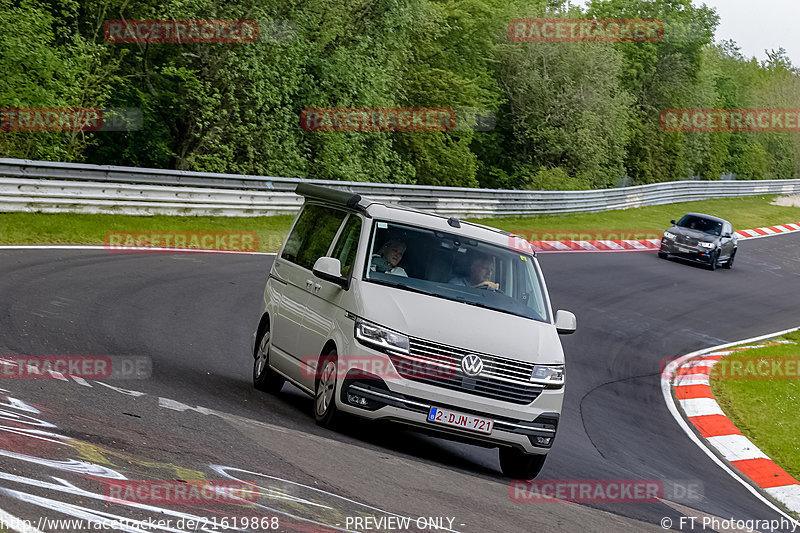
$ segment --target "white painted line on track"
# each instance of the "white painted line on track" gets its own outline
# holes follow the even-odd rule
[[[738,341],[696,351],[681,357],[670,363],[661,376],[661,382],[662,396],[669,411],[674,419],[690,440],[696,444],[709,458],[759,500],[771,509],[799,527],[800,522],[791,516],[771,501],[745,479],[735,472],[709,448],[709,446],[698,437],[678,410],[672,396],[671,383],[675,368],[684,362],[693,358],[711,354],[713,352],[743,344],[754,343],[763,340],[778,337],[797,330],[799,328],[791,328],[782,331],[748,339]],[[771,495],[770,489],[764,489]],[[674,367],[673,363],[678,363]]]

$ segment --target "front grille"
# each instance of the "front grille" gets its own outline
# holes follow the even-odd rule
[[[532,403],[539,395],[544,387],[529,382],[535,364],[507,359],[487,354],[478,353],[417,338],[410,338],[410,355],[394,354],[390,356],[399,374],[404,378],[474,395],[523,405]],[[462,359],[469,354],[479,355],[483,361],[483,369],[477,377],[470,377],[463,373],[461,366]]]

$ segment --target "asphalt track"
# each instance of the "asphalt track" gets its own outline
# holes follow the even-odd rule
[[[395,426],[349,423],[336,433],[314,425],[310,400],[288,385],[278,398],[253,390],[251,383],[251,334],[257,322],[264,281],[272,260],[269,256],[194,254],[110,254],[100,250],[0,250],[0,355],[147,355],[154,360],[152,379],[82,383],[52,379],[0,380],[0,510],[37,523],[40,517],[59,518],[100,513],[143,520],[179,517],[179,513],[204,516],[278,516],[280,531],[327,531],[347,528],[347,516],[454,517],[451,530],[467,532],[596,531],[663,531],[659,521],[668,516],[677,528],[681,515],[763,520],[781,518],[717,466],[684,435],[665,407],[658,380],[662,361],[694,350],[798,326],[800,305],[800,234],[741,242],[735,269],[712,272],[682,262],[658,260],[654,253],[558,254],[540,256],[555,309],[571,309],[578,317],[578,334],[562,338],[567,356],[567,389],[562,421],[554,448],[539,479],[637,479],[700,484],[703,495],[700,499],[654,503],[518,503],[509,499],[509,482],[500,475],[495,451],[424,436]],[[135,508],[104,500],[104,479],[116,472],[132,480],[243,479],[262,486],[258,507],[220,505]]]

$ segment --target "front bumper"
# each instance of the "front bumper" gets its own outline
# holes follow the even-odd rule
[[[365,372],[350,370],[337,384],[336,405],[341,411],[372,420],[383,420],[402,423],[437,436],[487,447],[510,446],[531,454],[546,454],[551,447],[557,430],[564,389],[544,389],[532,403],[525,405],[517,405],[502,401],[489,399],[406,379],[385,379]],[[427,418],[432,406],[490,419],[494,421],[492,433],[487,435],[457,428],[432,424]],[[359,346],[372,357],[383,356],[389,362],[389,357]]]
[[[716,248],[704,248],[704,247],[679,244],[662,238],[660,252],[668,254],[672,256],[691,261],[707,264],[711,263]]]

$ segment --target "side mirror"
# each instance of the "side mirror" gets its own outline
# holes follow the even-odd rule
[[[670,219],[670,222],[673,226],[676,225],[676,220],[672,219],[671,221]]]
[[[563,335],[573,334],[577,328],[577,322],[576,317],[573,313],[562,310],[556,312],[555,324],[558,334]]]
[[[321,279],[337,284],[346,289],[349,284],[348,280],[341,275],[341,264],[338,259],[329,257],[319,257],[313,267],[312,271],[315,276]]]
[[[730,233],[724,233],[722,236],[722,237],[727,238],[731,238],[732,236],[732,234]]]

